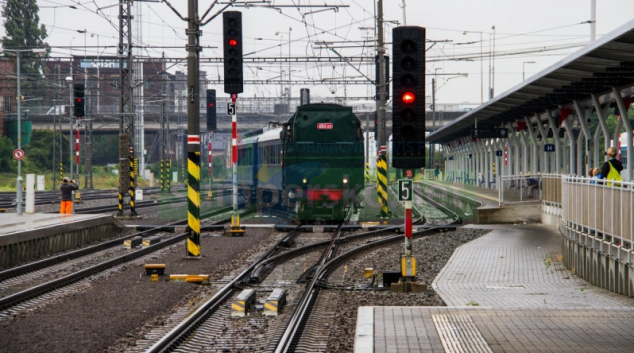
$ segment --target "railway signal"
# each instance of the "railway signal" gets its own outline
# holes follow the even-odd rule
[[[224,65],[224,93],[237,94],[243,92],[243,60],[242,37],[242,29],[241,12],[235,11],[227,11],[223,13],[223,43]]]
[[[77,117],[85,117],[85,99],[84,101],[85,93],[85,87],[83,83],[76,83],[73,88],[74,116]]]
[[[212,89],[208,89],[206,92],[206,102],[207,122],[206,120],[207,127],[207,131],[215,131],[217,126],[216,98],[216,90]]]
[[[412,26],[402,26],[393,29],[393,95],[393,120],[392,163],[394,168],[420,168],[425,166],[425,37],[426,39],[425,28]]]

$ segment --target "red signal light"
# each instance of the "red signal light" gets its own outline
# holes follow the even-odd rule
[[[415,97],[414,93],[410,92],[406,92],[402,94],[402,99],[403,103],[407,104],[411,104],[414,103],[415,99]]]
[[[83,102],[82,101],[82,99],[80,98],[76,98],[76,101],[79,103]]]
[[[209,107],[214,107],[214,103],[209,103]]]
[[[228,43],[230,47],[231,46],[234,47],[238,45],[238,44],[237,40],[232,38],[233,39],[230,39]]]

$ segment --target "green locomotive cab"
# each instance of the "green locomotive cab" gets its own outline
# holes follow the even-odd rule
[[[364,172],[364,150],[363,133],[359,119],[352,113],[352,108],[334,104],[311,104],[298,107],[297,111],[283,127],[280,136],[283,147],[283,174],[284,194],[296,202],[296,210],[301,221],[322,220],[342,220],[345,216],[345,211],[354,203],[357,207],[363,194]]]

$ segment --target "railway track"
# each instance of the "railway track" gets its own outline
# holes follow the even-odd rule
[[[328,285],[329,278],[339,269],[339,279],[346,274],[340,268],[343,263],[354,257],[373,249],[402,241],[402,235],[393,235],[401,226],[344,236],[340,226],[329,240],[313,241],[296,249],[279,253],[280,241],[254,263],[233,279],[187,318],[181,313],[183,320],[177,325],[161,335],[154,331],[151,337],[159,339],[149,347],[136,347],[133,352],[186,352],[206,350],[215,351],[234,351],[248,348],[268,352],[306,352],[325,351],[329,329],[322,324],[334,315],[336,295],[330,291],[322,292]],[[297,283],[294,289],[289,290],[289,302],[284,319],[272,320],[256,314],[250,317],[232,320],[229,316],[229,302],[234,300],[242,288],[253,288],[265,293],[281,283],[289,284],[295,281],[280,272],[298,272],[292,270],[293,266],[302,268],[296,259],[311,253],[315,265],[301,271],[301,276],[295,280],[307,282],[306,286]],[[413,234],[414,238],[422,238],[433,234],[449,225],[461,222],[457,216],[432,200],[426,200],[451,215],[450,224],[434,226]],[[260,340],[254,340],[252,336],[242,334],[251,329]],[[420,215],[419,222],[424,218]],[[273,277],[271,281],[266,278]]]
[[[165,352],[169,351],[182,352],[201,351],[213,347],[213,351],[233,351],[248,347],[253,349],[271,352],[288,337],[287,330],[297,331],[297,325],[302,325],[309,316],[302,294],[305,285],[295,281],[314,281],[325,265],[337,258],[339,253],[356,244],[374,241],[393,234],[401,226],[344,236],[345,229],[341,223],[337,230],[330,235],[325,233],[314,234],[308,240],[304,235],[298,239],[298,244],[303,243],[307,244],[296,249],[281,252],[285,239],[279,241],[248,267],[192,313],[177,312],[176,316],[184,319],[174,327],[159,329],[149,335],[153,338],[162,337],[152,343],[152,339],[145,340],[144,345],[133,348],[132,352]],[[261,293],[267,293],[281,283],[285,283],[289,298],[289,304],[285,311],[304,312],[305,317],[286,314],[286,320],[271,320],[260,315],[239,319],[230,319],[228,302],[233,301],[243,288],[254,288]],[[262,340],[254,342],[249,338],[243,338],[240,332],[242,325],[252,328],[260,333],[267,331]],[[297,237],[301,228],[295,228],[288,237]],[[297,276],[291,279],[287,272],[295,273]],[[401,240],[403,236],[391,236]],[[318,317],[311,320],[321,321]]]
[[[100,200],[112,198],[116,200],[118,197],[118,189],[80,189],[82,200]],[[35,192],[35,206],[59,203],[60,197],[59,190],[49,190],[45,191],[39,191]],[[16,206],[15,202],[16,198],[15,192],[0,192],[0,208],[8,209],[12,209]],[[156,195],[161,193],[160,188],[158,187],[145,187],[143,190],[145,196]],[[175,192],[179,193],[186,192],[187,188],[180,187],[172,187],[171,192]],[[223,186],[212,190],[215,193],[224,190],[224,185],[228,182],[215,182],[215,184],[222,184]],[[23,205],[26,201],[26,194],[23,192]]]
[[[119,238],[93,246],[10,269],[0,272],[0,294],[4,295],[0,300],[0,319],[14,315],[20,312],[37,308],[52,298],[72,292],[78,288],[88,285],[90,281],[88,277],[98,274],[106,275],[110,271],[114,271],[117,266],[143,257],[147,255],[183,241],[187,238],[188,233],[175,234],[168,234],[162,231],[163,226]],[[165,234],[160,242],[144,248],[127,252],[112,251],[112,248],[118,245],[122,245],[123,240],[138,236],[149,236],[157,233]],[[229,211],[229,207],[206,214],[200,216],[204,218]],[[52,280],[41,280],[51,277],[55,277],[60,271],[69,273]],[[222,225],[228,222],[228,218],[212,223],[216,225]],[[171,223],[171,225],[187,225],[187,220]],[[103,261],[95,261],[93,257],[100,257],[108,259]],[[78,270],[72,269],[73,266],[82,268]],[[93,265],[89,262],[98,262]]]

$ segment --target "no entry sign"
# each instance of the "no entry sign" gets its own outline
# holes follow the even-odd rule
[[[20,149],[15,149],[13,153],[14,159],[20,160],[23,159],[24,155],[24,151]]]

